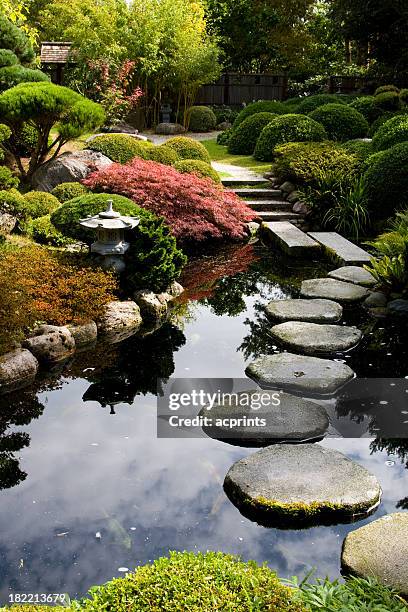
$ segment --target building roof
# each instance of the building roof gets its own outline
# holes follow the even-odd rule
[[[43,42],[41,45],[41,64],[64,64],[68,63],[69,59],[70,51],[72,46],[72,42]]]

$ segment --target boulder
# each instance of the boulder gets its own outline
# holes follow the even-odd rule
[[[337,322],[341,319],[343,311],[342,306],[330,300],[320,299],[289,299],[285,300],[272,300],[265,308],[267,314],[270,318],[281,322],[292,321],[325,322]]]
[[[338,280],[364,286],[365,287],[373,287],[377,282],[373,276],[368,271],[363,268],[359,266],[345,266],[332,271],[328,275],[328,277]]]
[[[320,324],[298,321],[290,321],[273,326],[270,331],[273,338],[293,350],[312,355],[321,353],[325,354],[341,352],[345,352],[355,347],[361,341],[363,333],[355,327],[332,325]]]
[[[203,427],[204,432],[210,437],[227,441],[233,444],[258,447],[265,446],[278,442],[304,442],[323,438],[329,426],[329,420],[325,408],[313,402],[289,394],[263,391],[259,389],[238,393],[236,403],[226,401],[222,404],[216,405],[209,411],[205,406],[200,412],[201,416],[209,417],[211,421],[208,425]]]
[[[148,138],[137,133],[137,129],[133,133],[131,132],[123,132],[116,130],[115,131],[112,127],[111,131],[108,131],[109,135],[124,135],[129,136],[135,139],[143,141],[148,141]],[[89,137],[86,141],[87,143],[91,142],[96,138],[100,136],[104,136],[107,134],[105,133],[97,133],[99,134],[94,134]]]
[[[155,133],[159,135],[173,135],[182,134],[186,132],[186,130],[182,125],[173,123],[161,123],[157,125],[155,129]]]
[[[117,343],[133,335],[138,331],[142,324],[142,319],[139,307],[134,301],[112,301],[106,305],[104,313],[97,322],[98,330],[105,341],[112,343]]]
[[[140,290],[134,294],[134,300],[139,307],[143,322],[149,324],[163,318],[167,312],[167,301],[162,297],[150,291]]]
[[[387,296],[383,293],[379,291],[376,291],[369,294],[364,301],[364,305],[368,308],[377,308],[379,307],[384,308],[387,304]]]
[[[100,153],[86,149],[72,153],[67,152],[48,162],[36,171],[33,177],[33,188],[39,191],[43,191],[50,192],[55,187],[63,182],[75,182],[80,181],[85,178],[92,172],[96,170],[102,169],[112,164],[112,160]]]
[[[225,477],[224,488],[231,501],[244,513],[259,521],[278,526],[282,524],[304,527],[311,524],[334,523],[353,520],[357,517],[365,516],[374,510],[380,502],[381,488],[375,476],[340,452],[326,448],[318,444],[306,444],[304,445],[277,445],[268,447],[238,461],[232,466]]]
[[[354,284],[329,278],[320,278],[303,281],[301,287],[301,296],[307,298],[324,298],[345,303],[349,303],[360,302],[369,295],[369,290]]]
[[[51,365],[68,359],[75,351],[75,340],[68,327],[62,327],[47,325],[43,325],[35,329],[32,336],[28,338],[23,342],[23,346],[33,353],[40,363],[47,365]]]
[[[0,213],[0,234],[6,235],[11,233],[14,229],[16,225],[17,221],[17,218],[8,213]]]
[[[167,302],[172,302],[176,300],[184,291],[184,289],[181,284],[175,281],[173,281],[170,286],[166,289],[166,291],[160,294],[158,294],[159,299],[163,299]]]
[[[342,557],[342,565],[345,572],[364,578],[375,578],[383,585],[395,589],[403,595],[408,597],[408,512],[401,512],[387,515],[362,527],[348,534],[343,544]]]
[[[293,204],[294,204],[299,201],[299,195],[300,195],[298,191],[294,191],[290,193],[287,198],[287,201]]]
[[[334,393],[354,377],[354,372],[346,364],[336,361],[307,356],[302,356],[290,353],[280,353],[280,354],[261,356],[250,363],[246,370],[246,374],[257,382],[263,388],[281,389],[309,395],[329,395]]]
[[[77,349],[92,345],[97,341],[97,326],[94,321],[90,321],[80,325],[69,325],[68,328],[74,338],[76,347]]]
[[[119,122],[101,129],[105,133],[118,133],[132,135],[138,135],[138,130],[133,126],[128,123],[124,122]]]
[[[297,200],[294,204],[292,209],[294,213],[306,216],[310,214],[311,210],[308,205],[304,202]]]
[[[291,193],[296,190],[296,188],[294,184],[288,181],[285,181],[284,183],[280,185],[280,190],[286,194],[286,195]]]
[[[34,380],[39,367],[38,361],[29,350],[19,348],[10,352],[0,356],[0,395],[6,393],[19,389],[31,384]]]

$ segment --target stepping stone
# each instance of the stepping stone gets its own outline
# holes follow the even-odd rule
[[[377,282],[373,276],[367,271],[363,268],[358,266],[345,266],[338,269],[331,271],[328,275],[328,277],[338,280],[348,282],[366,287],[371,287],[376,286]]]
[[[318,243],[312,239],[304,232],[288,221],[265,222],[261,225],[264,234],[279,246],[287,255],[296,257],[320,255],[320,247]]]
[[[370,262],[371,257],[368,253],[339,234],[335,232],[312,232],[308,235],[322,245],[323,249],[330,259],[339,261],[345,265],[362,265]]]
[[[361,341],[363,333],[355,327],[332,325],[326,325],[307,322],[295,321],[291,321],[276,325],[270,330],[273,337],[281,343],[293,350],[312,355],[316,353],[326,354],[330,353],[345,352],[355,347]]]
[[[408,512],[402,512],[387,515],[348,534],[343,544],[342,559],[342,566],[346,572],[365,578],[375,578],[382,584],[395,589],[403,595],[408,597]]]
[[[304,445],[281,445],[268,447],[238,461],[230,469],[225,477],[224,488],[231,501],[243,512],[257,520],[272,525],[298,525],[304,527],[311,524],[333,523],[352,520],[357,516],[365,516],[374,510],[380,502],[381,488],[375,476],[340,452],[326,448],[318,444],[306,444]]]
[[[345,303],[349,303],[360,302],[369,295],[369,290],[354,284],[329,278],[317,278],[319,279],[314,279],[303,281],[301,287],[301,296],[307,298],[325,298]]]
[[[281,353],[281,354],[261,356],[248,365],[246,372],[247,376],[253,379],[263,388],[281,389],[307,395],[329,395],[334,393],[349,381],[354,378],[355,374],[346,364],[331,360],[307,356],[302,356],[290,353]]]
[[[287,300],[273,300],[265,308],[267,314],[270,318],[281,322],[292,321],[321,322],[334,323],[339,321],[342,317],[343,309],[341,305],[331,300],[319,299],[289,299]]]
[[[204,432],[210,437],[242,446],[252,446],[259,447],[266,446],[275,442],[305,442],[323,438],[329,426],[329,421],[326,411],[323,406],[289,394],[276,392],[270,392],[259,389],[238,393],[236,403],[227,402],[214,406],[210,411],[204,408],[200,411],[200,416],[211,418],[211,425],[203,427]],[[252,423],[248,424],[250,418]]]

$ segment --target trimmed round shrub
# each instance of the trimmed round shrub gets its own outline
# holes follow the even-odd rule
[[[336,94],[318,94],[310,96],[301,99],[301,101],[298,105],[297,112],[301,114],[307,115],[315,110],[319,107],[330,103],[345,104],[347,103],[341,100]]]
[[[11,66],[19,64],[19,61],[17,57],[14,52],[9,49],[0,49],[0,68],[6,67],[7,66]]]
[[[177,278],[186,262],[186,258],[181,250],[177,248],[176,240],[162,219],[146,209],[139,206],[129,199],[123,196],[107,194],[90,194],[75,198],[62,204],[51,216],[51,223],[66,236],[89,244],[94,241],[95,237],[93,232],[79,226],[78,221],[89,215],[95,215],[106,208],[108,200],[112,200],[114,209],[124,215],[140,217],[140,223],[135,229],[126,233],[131,246],[126,254],[127,265],[124,281],[128,290],[132,290],[145,288],[155,291],[161,291],[165,289]]]
[[[255,160],[272,161],[274,157],[274,151],[277,146],[289,142],[298,142],[321,141],[327,138],[326,132],[323,126],[309,117],[299,114],[288,114],[273,119],[262,131],[257,142],[254,154]]]
[[[145,141],[142,141],[126,134],[105,134],[97,137],[87,144],[87,148],[101,153],[109,158],[113,161],[120,163],[125,163],[137,157],[148,159],[150,147],[155,146]]]
[[[381,86],[376,89],[374,95],[376,96],[386,92],[394,92],[399,93],[399,91],[400,91],[398,87],[394,85],[383,85],[385,86]]]
[[[61,247],[64,246],[72,241],[60,232],[52,223],[49,214],[37,218],[28,220],[25,225],[25,232],[36,242],[40,244],[57,247]]]
[[[386,150],[375,154],[368,158],[365,164],[366,168],[363,179],[368,201],[370,215],[380,219],[385,219],[391,216],[395,210],[399,209],[408,203],[408,142],[404,142],[396,145]]]
[[[235,128],[234,128],[228,144],[228,151],[233,154],[244,155],[252,155],[255,149],[256,143],[264,127],[274,119],[277,115],[272,113],[262,112],[249,117],[242,122]]]
[[[402,89],[399,94],[400,100],[403,105],[408,105],[408,89]]]
[[[380,117],[383,111],[381,109],[376,103],[374,96],[366,96],[364,97],[360,97],[351,102],[349,106],[354,109],[361,113],[370,124]]]
[[[18,187],[19,183],[19,179],[13,175],[12,171],[8,168],[4,166],[0,166],[0,190],[6,190]]]
[[[191,132],[208,132],[214,130],[217,124],[217,119],[215,114],[212,109],[206,106],[192,106],[185,112],[185,122]]]
[[[51,193],[38,191],[33,191],[25,194],[24,197],[27,204],[27,215],[33,219],[52,213],[55,210],[60,206],[59,200],[53,195]]]
[[[264,101],[258,101],[247,105],[238,115],[234,122],[233,126],[234,130],[241,123],[250,116],[262,112],[266,112],[279,115],[287,114],[288,111],[286,105],[282,102],[274,100],[266,100]]]
[[[324,127],[328,136],[331,140],[342,141],[358,138],[362,138],[367,135],[369,128],[368,122],[360,112],[349,106],[342,104],[334,103],[336,104],[328,104],[321,106],[311,113],[309,117],[322,124]]]
[[[76,197],[87,194],[89,191],[85,186],[78,182],[65,182],[58,185],[51,191],[52,195],[58,199],[61,204]]]
[[[171,148],[176,152],[180,159],[198,159],[210,163],[211,161],[210,155],[205,147],[202,143],[187,137],[180,136],[178,137],[173,137],[166,141],[166,146]]]
[[[12,215],[16,217],[20,220],[24,220],[31,215],[29,215],[29,206],[25,198],[15,189],[11,189],[7,191],[6,190],[0,191],[0,213],[7,213]]]
[[[199,160],[180,160],[174,164],[174,168],[179,172],[193,174],[199,177],[204,178],[210,178],[213,182],[217,183],[221,183],[221,179],[218,173],[213,169],[211,165],[206,162]]]
[[[387,121],[393,117],[398,115],[400,113],[394,113],[390,111],[384,111],[373,123],[370,128],[368,135],[371,139],[374,135],[383,124]]]
[[[357,140],[351,140],[347,141],[342,144],[342,148],[346,151],[355,155],[359,160],[364,161],[373,154],[373,147],[371,142],[355,139]]]
[[[404,115],[399,115],[392,118],[385,122],[377,131],[374,136],[372,141],[373,151],[375,152],[384,150],[402,142],[408,142],[408,114]]]
[[[227,146],[233,133],[233,128],[229,128],[218,134],[217,139],[217,144],[225,146]]]
[[[196,553],[190,552],[170,552],[169,556],[155,560],[153,564],[138,567],[134,573],[127,574],[125,578],[117,578],[92,590],[90,598],[81,601],[85,612],[100,612],[100,610],[124,610],[123,604],[125,600],[127,609],[142,612],[162,611],[167,612],[184,612],[188,610],[195,612],[225,611],[244,612],[251,610],[259,612],[302,612],[304,607],[295,594],[294,590],[283,585],[272,571],[265,565],[260,567],[253,561],[244,563],[237,557],[219,552]]]
[[[177,152],[173,149],[164,144],[158,146],[148,147],[148,159],[155,162],[170,166],[175,164],[179,159]]]
[[[21,83],[34,82],[49,82],[50,78],[46,74],[39,70],[32,69],[19,65],[13,65],[0,68],[0,92],[11,88]]]
[[[399,94],[394,91],[389,91],[382,93],[378,94],[375,98],[376,106],[385,111],[395,111],[399,109],[401,104]]]

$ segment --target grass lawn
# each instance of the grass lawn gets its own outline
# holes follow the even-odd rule
[[[262,162],[254,159],[252,156],[236,155],[229,154],[226,146],[217,144],[216,139],[210,139],[201,141],[209,153],[212,160],[223,163],[247,168],[253,171],[261,174],[271,168],[271,162]]]

